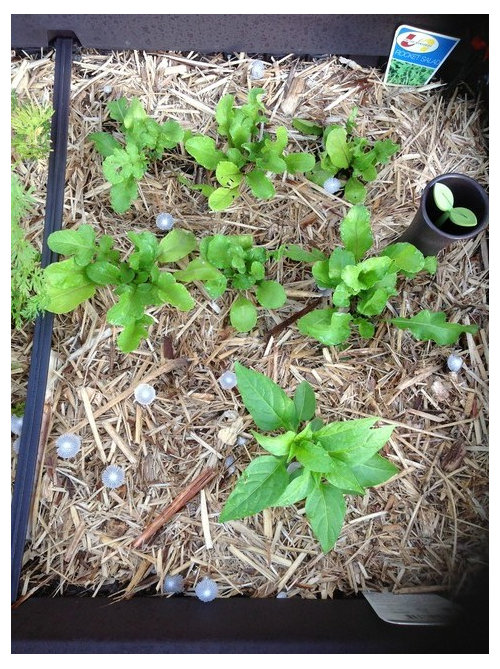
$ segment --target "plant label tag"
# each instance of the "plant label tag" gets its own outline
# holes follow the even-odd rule
[[[363,594],[377,615],[384,621],[392,624],[407,625],[425,625],[429,626],[449,624],[460,612],[460,606],[436,594],[403,594],[363,592]]]
[[[385,84],[397,86],[422,86],[428,83],[461,39],[427,31],[407,25],[401,25],[396,30],[384,79]]]

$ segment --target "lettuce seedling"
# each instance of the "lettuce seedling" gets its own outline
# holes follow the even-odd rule
[[[229,288],[239,292],[230,309],[230,322],[238,332],[249,332],[257,323],[257,309],[253,301],[244,295],[245,291],[253,290],[258,304],[267,309],[278,309],[284,305],[287,298],[284,288],[279,282],[266,279],[266,264],[270,259],[286,257],[307,262],[312,262],[324,257],[321,252],[308,252],[295,245],[283,246],[272,253],[263,247],[255,246],[252,235],[227,235],[218,234],[203,238],[200,244],[200,258],[191,261],[185,269],[174,272],[174,277],[181,281],[191,281],[196,275],[199,279],[200,264],[205,263],[212,268],[219,270],[218,276],[204,281],[205,288],[211,299],[217,299]]]
[[[284,153],[288,143],[288,132],[284,126],[277,127],[274,140],[268,132],[263,132],[262,127],[268,120],[263,114],[265,107],[261,100],[265,92],[263,88],[250,89],[247,103],[239,108],[234,105],[234,96],[230,94],[223,96],[218,103],[216,109],[217,133],[226,140],[224,150],[219,149],[214,139],[204,135],[194,135],[186,136],[184,145],[186,150],[198,164],[211,171],[215,171],[215,177],[219,186],[215,187],[205,184],[197,185],[191,183],[185,176],[180,178],[181,183],[201,192],[208,197],[209,208],[213,211],[226,210],[246,185],[256,198],[267,200],[274,196],[275,188],[267,173],[281,174],[285,172],[295,174],[307,172],[313,168],[315,161],[314,156],[307,153]]]
[[[296,322],[300,332],[316,339],[326,345],[340,345],[349,338],[352,326],[356,326],[361,337],[368,338],[374,336],[375,326],[372,320],[382,314],[390,298],[398,294],[396,286],[399,275],[411,279],[422,270],[434,274],[438,265],[435,256],[426,257],[410,243],[397,243],[387,246],[380,255],[362,259],[373,243],[369,212],[362,204],[352,207],[340,225],[340,234],[343,246],[335,249],[327,260],[315,262],[312,268],[312,273],[319,286],[332,289],[332,308],[312,310]],[[444,312],[432,312],[425,310],[411,318],[394,318],[389,321],[398,328],[409,329],[417,340],[431,340],[441,345],[450,345],[455,343],[462,332],[474,333],[478,330],[476,325],[463,325],[447,322]]]
[[[138,99],[134,98],[129,103],[124,97],[108,103],[109,116],[118,123],[124,140],[120,142],[113,134],[105,132],[96,132],[89,135],[99,153],[104,157],[103,166],[103,174],[111,184],[110,197],[113,210],[120,214],[126,212],[137,197],[138,189],[137,183],[143,177],[152,161],[160,159],[166,150],[174,147],[183,140],[184,132],[182,128],[176,121],[169,120],[161,124],[149,117]]]
[[[438,182],[433,186],[433,199],[438,209],[443,212],[434,224],[440,227],[448,220],[459,226],[466,227],[475,227],[477,223],[476,215],[470,209],[463,207],[454,207],[454,196],[452,191],[449,187],[442,183]]]
[[[259,445],[270,454],[256,457],[243,472],[219,516],[219,522],[225,522],[253,515],[267,508],[293,505],[305,500],[305,515],[325,554],[333,548],[341,531],[346,511],[344,494],[363,495],[366,488],[381,484],[396,474],[399,470],[378,452],[388,441],[393,431],[393,426],[372,428],[379,419],[374,417],[329,423],[325,425],[321,419],[316,416],[316,399],[312,388],[305,380],[299,384],[292,399],[268,377],[236,363],[235,368],[239,390],[244,404],[259,429],[268,432],[282,431],[277,435],[271,436],[255,431],[251,432]],[[301,466],[290,473],[286,467],[294,461]]]
[[[388,163],[390,157],[399,150],[399,145],[388,139],[375,141],[371,147],[366,138],[353,135],[356,125],[355,120],[358,110],[356,106],[352,111],[344,126],[338,125],[330,125],[324,128],[308,120],[297,118],[292,121],[292,126],[303,134],[317,136],[321,141],[321,149],[319,153],[319,157],[311,171],[306,173],[306,177],[313,182],[323,187],[327,179],[337,176],[344,187],[344,196],[347,201],[356,204],[364,203],[367,195],[367,190],[363,182],[371,182],[377,178],[377,165]]]
[[[44,271],[44,285],[47,297],[46,310],[55,313],[67,313],[94,295],[99,287],[112,286],[119,301],[107,312],[107,319],[110,324],[124,327],[117,340],[119,349],[124,352],[133,351],[148,334],[147,327],[154,322],[152,317],[145,313],[148,307],[169,304],[183,311],[189,311],[196,302],[185,287],[176,281],[173,273],[162,268],[165,264],[182,260],[198,246],[193,232],[175,229],[159,240],[150,232],[128,232],[127,236],[134,246],[134,250],[125,262],[120,259],[120,253],[114,249],[112,236],[104,235],[97,241],[94,229],[89,225],[81,225],[78,229],[57,231],[48,236],[48,245],[53,251],[70,257],[50,265]],[[203,262],[197,272],[191,271],[192,280],[214,280],[218,278],[219,271]]]

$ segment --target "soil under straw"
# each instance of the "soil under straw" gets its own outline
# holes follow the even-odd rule
[[[488,270],[487,239],[484,234],[440,253],[437,275],[401,282],[399,298],[391,300],[390,313],[409,316],[422,309],[444,310],[451,320],[480,325],[477,336],[465,335],[453,349],[414,340],[410,334],[380,324],[372,341],[352,337],[346,349],[328,348],[302,336],[294,325],[266,344],[265,332],[318,295],[308,269],[284,260],[273,265],[271,276],[284,283],[290,300],[278,313],[261,310],[257,328],[246,336],[236,333],[228,323],[231,293],[213,303],[195,286],[196,307],[186,315],[166,307],[150,311],[155,319],[149,338],[135,353],[124,355],[116,347],[116,330],[104,322],[113,297],[107,289],[72,313],[55,319],[49,406],[51,410],[48,439],[42,444],[29,535],[21,580],[22,593],[29,596],[46,585],[53,594],[69,593],[74,586],[122,597],[148,590],[159,593],[166,573],[183,574],[190,597],[197,581],[208,575],[218,582],[221,596],[273,597],[279,591],[312,599],[384,589],[396,592],[462,591],[473,572],[486,562],[488,510],[487,381]],[[354,105],[359,105],[359,133],[374,140],[390,137],[402,148],[369,187],[368,205],[378,250],[395,238],[411,222],[425,183],[442,172],[463,172],[486,184],[488,163],[480,101],[458,90],[445,100],[437,83],[415,90],[383,86],[381,73],[334,57],[305,62],[291,56],[269,63],[261,82],[249,79],[250,58],[244,55],[203,57],[193,54],[97,53],[84,50],[73,66],[64,227],[90,222],[98,232],[114,235],[118,248],[128,249],[127,230],[155,230],[155,215],[161,211],[173,212],[179,226],[201,236],[216,233],[251,233],[270,249],[289,241],[330,251],[339,241],[338,225],[350,205],[300,177],[275,178],[277,196],[269,202],[257,202],[247,192],[223,213],[210,213],[203,197],[179,184],[175,171],[193,169],[189,156],[171,155],[153,167],[141,183],[139,199],[123,217],[112,212],[100,160],[87,136],[107,126],[107,100],[138,95],[154,119],[173,118],[196,131],[215,134],[214,106],[224,93],[233,93],[241,105],[251,85],[263,85],[272,128],[297,117],[343,123]],[[401,471],[389,483],[347,500],[348,514],[335,550],[323,556],[300,506],[269,510],[242,521],[218,524],[218,515],[240,472],[259,450],[252,438],[238,446],[236,436],[249,437],[252,422],[235,391],[222,391],[216,379],[236,361],[267,374],[290,392],[305,378],[315,388],[320,416],[331,421],[376,414],[397,427],[384,453]],[[12,57],[13,84],[22,99],[50,101],[54,64],[52,51],[39,60]],[[132,540],[207,466],[218,467],[218,475],[142,549],[131,549]],[[13,334],[12,404],[25,399],[32,328]],[[46,164],[20,167],[24,183],[34,185],[39,207],[28,223],[30,239],[40,244],[45,192]],[[68,430],[82,435],[83,451],[68,462],[56,456],[55,439]],[[126,484],[115,492],[102,487],[99,476],[109,462],[126,470]],[[150,374],[158,399],[143,409],[133,402],[133,387]],[[188,365],[164,372],[168,341]],[[444,365],[451,351],[465,357],[461,373],[449,374]],[[308,140],[291,130],[291,143],[295,150],[308,150]],[[237,473],[229,476],[224,459],[234,455]]]

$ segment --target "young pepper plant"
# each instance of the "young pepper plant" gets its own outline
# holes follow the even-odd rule
[[[305,119],[296,118],[292,122],[293,127],[303,134],[317,136],[321,144],[318,160],[310,172],[305,173],[308,179],[323,187],[327,179],[337,176],[344,189],[344,196],[347,201],[354,204],[359,204],[365,201],[367,194],[367,190],[363,182],[371,182],[377,178],[377,165],[388,163],[390,157],[399,150],[399,146],[390,139],[377,140],[371,146],[366,138],[353,135],[356,127],[355,120],[358,110],[356,106],[352,111],[344,126],[334,124],[323,127]]]
[[[213,211],[218,211],[228,208],[246,185],[256,198],[266,200],[274,197],[275,189],[268,173],[281,174],[285,172],[292,174],[304,173],[312,169],[315,162],[314,156],[307,153],[284,153],[288,143],[288,133],[285,127],[281,126],[276,129],[275,139],[268,133],[261,130],[267,119],[263,114],[265,107],[261,100],[265,92],[263,88],[250,89],[247,103],[239,108],[234,105],[234,96],[230,94],[223,96],[218,103],[216,109],[217,133],[226,140],[223,150],[218,148],[214,139],[208,136],[186,134],[184,145],[187,152],[204,168],[215,172],[218,187],[207,185],[193,185],[185,176],[180,179],[183,184],[200,191],[208,197],[209,208]]]
[[[254,303],[242,293],[246,291],[254,290],[256,299],[259,305],[267,309],[277,309],[284,305],[287,298],[285,290],[279,282],[266,279],[266,264],[270,259],[284,257],[309,262],[324,258],[323,254],[318,251],[307,252],[296,245],[283,246],[275,251],[269,251],[263,247],[255,246],[252,235],[226,235],[218,234],[202,238],[200,245],[200,258],[192,260],[185,269],[174,272],[174,277],[181,281],[190,281],[199,276],[200,264],[204,263],[212,268],[219,270],[218,276],[205,281],[204,286],[211,299],[217,299],[229,288],[239,292],[230,309],[230,323],[238,332],[249,332],[257,323],[257,309]]]
[[[49,235],[48,244],[53,251],[70,257],[50,265],[44,270],[44,282],[48,311],[59,314],[71,311],[87,299],[91,298],[99,287],[112,286],[119,301],[107,311],[107,319],[110,324],[124,327],[117,340],[119,349],[124,352],[132,352],[148,334],[148,326],[154,322],[153,318],[145,313],[148,307],[169,304],[184,312],[190,310],[196,302],[185,287],[176,281],[173,273],[163,269],[164,265],[183,259],[196,248],[197,244],[193,232],[174,229],[159,241],[151,232],[128,232],[127,235],[135,248],[126,261],[120,260],[120,253],[113,248],[113,238],[104,234],[98,241],[91,225],[81,225],[78,229],[57,231]],[[194,279],[215,279],[219,272],[205,263],[200,266],[197,275],[193,274]]]
[[[312,272],[320,288],[332,288],[332,308],[312,310],[297,321],[299,331],[316,339],[326,345],[340,345],[350,337],[352,325],[357,326],[360,335],[367,339],[374,335],[375,327],[371,319],[380,316],[386,307],[389,298],[398,294],[396,287],[398,275],[411,279],[422,270],[434,274],[438,265],[435,256],[426,257],[410,243],[398,243],[387,246],[380,254],[363,260],[364,255],[372,247],[373,239],[368,210],[361,204],[352,207],[340,225],[340,235],[344,246],[335,248],[328,259],[313,263]],[[450,345],[455,343],[462,332],[474,333],[478,330],[476,325],[463,325],[447,322],[445,313],[425,310],[410,318],[392,318],[389,322],[401,329],[409,329],[417,340],[431,340],[441,345]]]
[[[305,500],[305,513],[312,530],[325,553],[333,548],[341,531],[346,511],[344,494],[363,495],[366,488],[382,484],[399,471],[391,462],[377,453],[387,443],[393,431],[393,426],[372,428],[379,419],[374,417],[324,424],[320,418],[315,418],[316,402],[312,387],[305,381],[299,384],[292,399],[268,377],[236,363],[235,368],[239,390],[244,404],[259,429],[269,433],[281,430],[281,434],[271,436],[256,431],[252,432],[259,445],[270,454],[256,457],[244,471],[230,495],[219,517],[220,523],[253,515],[267,508],[293,505]],[[301,466],[290,474],[286,466],[295,461]]]
[[[149,117],[138,99],[134,97],[129,103],[124,97],[108,103],[109,116],[118,123],[124,140],[124,145],[113,134],[106,132],[91,133],[89,137],[94,143],[97,150],[104,158],[103,165],[104,176],[111,184],[110,196],[112,209],[119,214],[126,212],[137,197],[139,180],[143,177],[152,161],[160,159],[165,151],[176,146],[184,138],[184,130],[175,120],[169,120],[161,124]]]

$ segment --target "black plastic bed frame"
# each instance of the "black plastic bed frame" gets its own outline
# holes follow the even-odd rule
[[[19,581],[29,517],[50,352],[53,316],[45,313],[35,324],[25,415],[12,502],[12,562],[11,585],[12,617],[12,654],[183,653],[329,653],[488,653],[488,594],[487,573],[467,588],[462,617],[446,627],[406,626],[391,625],[380,620],[363,597],[328,600],[229,598],[207,604],[185,597],[136,596],[130,600],[113,603],[106,597],[32,597],[20,604]],[[363,65],[382,66],[387,59],[396,27],[404,23],[462,39],[449,60],[450,80],[472,61],[470,42],[478,34],[485,38],[488,31],[488,15],[229,15],[222,14],[184,15],[114,15],[12,14],[11,48],[29,53],[50,47],[55,49],[54,105],[47,189],[46,214],[42,260],[44,266],[57,259],[46,246],[47,235],[61,227],[64,195],[71,68],[74,49],[80,47],[105,51],[134,49],[141,50],[231,54],[239,51],[263,57],[273,55],[317,56],[330,54],[352,58]]]

